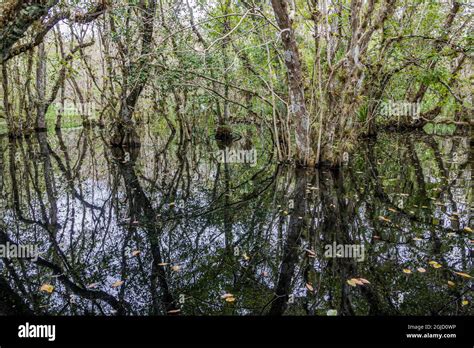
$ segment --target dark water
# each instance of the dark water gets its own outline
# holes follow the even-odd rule
[[[0,262],[0,314],[107,315],[117,314],[138,315],[327,315],[328,310],[337,310],[337,315],[395,315],[472,314],[471,279],[467,276],[472,273],[470,204],[472,200],[469,138],[402,134],[380,134],[378,138],[363,142],[341,170],[298,170],[276,164],[271,153],[261,150],[269,146],[266,140],[257,136],[244,137],[232,146],[239,149],[255,149],[258,161],[255,166],[238,163],[219,163],[216,159],[217,144],[210,136],[180,144],[178,137],[171,138],[148,131],[140,150],[127,153],[109,148],[101,132],[82,129],[59,133],[43,133],[22,141],[1,138],[0,177],[0,242],[36,246],[41,254],[37,260],[3,258]],[[364,246],[361,257],[325,257],[326,246],[334,244]],[[350,282],[353,278],[367,280],[371,284]]]

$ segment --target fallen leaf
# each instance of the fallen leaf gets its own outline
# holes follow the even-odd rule
[[[438,263],[436,263],[431,266],[436,269],[443,267],[442,266],[442,265]]]
[[[245,253],[244,252],[243,257],[246,261],[250,260],[250,257]]]
[[[351,286],[356,287],[357,285],[354,281],[353,279],[349,279],[348,281],[347,279],[347,283]]]
[[[474,232],[474,230],[469,227],[465,227],[463,230],[470,233]]]
[[[140,251],[138,250],[134,250],[136,251],[133,251],[131,255],[133,256],[131,257],[135,257],[140,254]]]
[[[425,273],[426,271],[427,270],[421,267],[416,269],[418,270],[417,271],[421,273]]]
[[[465,306],[469,304],[469,301],[467,300],[463,300],[462,302],[462,306]]]
[[[306,287],[309,291],[313,292],[314,290],[313,286],[309,283],[306,283]]]
[[[226,293],[222,295],[221,298],[224,299],[228,298],[229,297],[233,297],[234,295],[230,293]]]
[[[417,241],[421,241],[422,239],[418,237],[414,237],[413,240]]]
[[[327,316],[337,316],[337,310],[335,309],[331,309],[327,311]]]
[[[403,269],[403,272],[407,274],[411,274],[412,273],[410,269]]]
[[[171,267],[171,271],[172,270],[176,272],[179,272],[180,270],[180,266],[179,265],[175,265]]]
[[[360,279],[356,278],[353,278],[351,279],[355,284],[360,285],[364,285],[364,284]]]
[[[224,300],[229,303],[235,302],[235,297],[228,297]]]
[[[170,314],[174,314],[179,313],[182,311],[179,309],[173,309],[175,310],[170,310],[166,313]]]
[[[397,213],[395,212],[399,212],[397,210],[392,208],[388,208],[389,211]]]
[[[169,265],[169,263],[163,262],[161,263],[159,263],[158,266],[165,266]]]
[[[54,286],[53,286],[49,284],[44,284],[40,287],[40,291],[46,292],[51,294],[54,290]]]
[[[122,280],[118,281],[117,281],[111,285],[112,288],[116,288],[121,286],[122,284],[123,286],[124,281],[120,281]]]
[[[309,257],[314,257],[316,256],[315,252],[309,249],[305,249],[305,250],[307,253]]]
[[[358,278],[358,280],[362,282],[364,284],[370,284],[370,283],[367,279],[363,278]]]
[[[99,283],[92,283],[86,286],[88,288],[97,288],[99,285]]]
[[[455,286],[455,283],[451,281],[449,281],[446,283],[450,286]]]
[[[467,278],[471,278],[473,277],[469,275],[469,274],[461,272],[453,272],[456,274],[462,277]]]
[[[379,220],[387,222],[391,222],[391,220],[390,219],[383,216],[378,216]]]

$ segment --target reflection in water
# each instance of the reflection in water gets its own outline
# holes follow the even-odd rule
[[[0,244],[12,243],[36,245],[41,253],[37,260],[3,258],[0,262],[0,314],[121,315],[325,315],[329,309],[341,315],[469,314],[472,306],[462,301],[471,300],[468,277],[453,272],[469,273],[472,265],[469,253],[472,236],[469,211],[472,198],[468,138],[385,134],[364,143],[341,170],[301,170],[275,165],[271,155],[259,150],[269,146],[260,139],[242,139],[232,145],[240,149],[257,148],[258,165],[219,162],[215,155],[220,147],[209,139],[178,142],[174,138],[164,139],[149,132],[143,148],[131,152],[109,148],[100,132],[83,129],[62,133],[38,133],[36,137],[19,140],[0,139],[2,154],[0,158]],[[365,258],[325,257],[325,245],[364,245]],[[370,284],[363,285],[346,282],[352,278],[369,280]],[[52,293],[40,290],[42,285],[53,285]]]

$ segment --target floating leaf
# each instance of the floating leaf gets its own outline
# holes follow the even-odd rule
[[[54,286],[53,286],[49,284],[44,284],[40,287],[40,291],[46,292],[51,294],[54,290]]]
[[[348,282],[347,283],[351,286],[356,287],[357,285],[355,281],[353,280],[355,279],[350,279],[346,281]]]
[[[411,274],[412,273],[410,269],[403,269],[403,272],[407,274]]]
[[[122,284],[123,286],[124,281],[118,280],[120,281],[117,281],[111,285],[112,288],[116,288],[121,286]]]
[[[338,313],[336,309],[331,309],[327,311],[327,316],[337,316],[337,312]]]
[[[467,278],[471,278],[473,277],[469,275],[469,274],[461,272],[453,272],[456,274],[462,277]]]
[[[391,221],[390,219],[383,216],[378,216],[378,219],[382,221],[388,222],[392,222]]]
[[[426,271],[426,269],[424,268],[421,267],[417,268],[417,271],[421,273],[425,273]]]

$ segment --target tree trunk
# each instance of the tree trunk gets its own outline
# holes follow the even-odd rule
[[[272,0],[272,4],[278,25],[281,31],[280,34],[285,51],[284,58],[288,74],[288,78],[290,101],[290,112],[293,116],[296,144],[296,159],[299,164],[304,165],[312,165],[314,161],[310,141],[310,128],[309,117],[306,106],[304,94],[302,71],[298,48],[288,11],[288,4],[287,0]]]
[[[127,86],[123,86],[123,90],[120,103],[119,119],[113,133],[111,144],[117,146],[125,146],[132,147],[140,145],[139,137],[135,130],[135,125],[132,118],[135,107],[140,95],[146,84],[151,71],[150,58],[150,54],[153,44],[153,32],[156,4],[156,0],[140,1],[141,17],[143,24],[142,30],[141,49],[140,57],[136,61],[126,68],[127,72],[126,81]]]
[[[38,46],[37,61],[36,81],[37,97],[37,101],[36,105],[37,109],[36,122],[36,130],[43,131],[47,128],[46,124],[44,103],[45,103],[46,76],[46,57],[44,43],[42,43]]]

